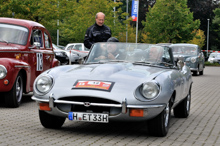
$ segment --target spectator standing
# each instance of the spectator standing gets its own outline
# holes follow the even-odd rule
[[[84,39],[84,44],[86,48],[90,49],[93,44],[97,42],[106,42],[111,36],[111,31],[109,27],[105,25],[104,26],[105,14],[101,12],[98,12],[95,17],[96,22],[90,27],[86,30],[86,33]]]

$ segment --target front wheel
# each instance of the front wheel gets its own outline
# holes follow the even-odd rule
[[[198,71],[191,71],[193,72],[193,76],[197,76],[198,75]]]
[[[170,103],[167,103],[166,107],[165,108],[158,116],[153,119],[149,121],[148,122],[148,127],[150,135],[155,136],[157,136],[162,137],[167,135],[169,127],[170,117],[171,110]]]
[[[20,104],[22,99],[23,91],[23,78],[21,73],[19,73],[11,90],[10,91],[5,93],[5,102],[7,107],[11,107],[14,108],[19,107]]]
[[[180,118],[186,118],[188,117],[190,112],[191,98],[191,89],[190,89],[188,94],[186,98],[182,101],[180,102],[182,103],[178,103],[180,104],[176,106],[173,111],[174,111],[174,116]]]
[[[203,70],[199,72],[199,75],[203,75],[204,74],[204,70]]]
[[[46,128],[56,129],[61,128],[64,123],[66,118],[62,117],[54,116],[50,114],[49,114],[44,111],[39,110],[39,116],[41,124]]]

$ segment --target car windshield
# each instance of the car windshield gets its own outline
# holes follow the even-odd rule
[[[172,46],[172,50],[174,55],[178,54],[185,55],[197,55],[197,48],[195,47],[181,46]]]
[[[0,42],[10,43],[22,45],[26,45],[28,37],[28,29],[24,27],[15,25],[7,24],[0,24]]]
[[[111,42],[107,42],[105,43],[95,43],[91,49],[90,53],[86,61],[86,63],[96,63],[117,62],[128,62],[136,64],[141,64],[146,65],[148,64],[153,65],[164,65],[166,64],[168,66],[173,65],[173,59],[171,49],[165,46],[160,46],[151,44],[127,43]]]

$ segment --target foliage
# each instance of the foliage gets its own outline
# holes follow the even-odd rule
[[[131,25],[127,25],[127,30],[119,32],[118,37],[120,42],[126,42],[126,31],[127,33],[127,42],[134,42],[135,44],[136,40],[136,28],[132,27]],[[128,22],[131,21],[131,17],[128,21]]]
[[[220,66],[220,64],[219,63],[215,63],[205,62],[205,66]]]
[[[200,46],[201,49],[205,44],[205,38],[206,38],[204,34],[204,31],[203,31],[199,29],[197,30],[195,30],[192,32],[197,34],[193,37],[194,38],[186,43],[194,44],[198,44],[196,45]]]
[[[149,13],[146,14],[146,22],[142,21],[144,28],[143,30],[148,39],[147,42],[156,43],[175,43],[186,42],[192,39],[195,35],[194,30],[198,28],[200,24],[199,20],[197,20],[193,21],[193,15],[194,14],[190,13],[189,9],[186,4],[186,0],[158,0],[155,5],[151,8],[149,8]]]
[[[56,30],[57,25],[57,21],[56,21],[58,17],[57,2],[59,0],[49,0],[51,1],[45,0],[0,0],[1,5],[0,6],[0,17],[11,17],[15,18],[24,19],[35,21],[40,23],[46,27],[47,28],[52,28]]]
[[[86,29],[95,23],[95,14],[100,11],[104,12],[106,16],[105,24],[111,28],[112,32],[112,36],[116,37],[121,41],[126,41],[126,30],[128,33],[128,42],[135,42],[136,34],[136,30],[131,19],[126,20],[126,16],[130,15],[131,9],[131,4],[132,0],[128,0],[129,3],[128,14],[126,12],[126,0],[108,0],[36,0],[0,0],[0,17],[11,17],[36,21],[45,26],[49,31],[52,37],[52,41],[56,43],[57,37],[57,29],[59,29],[59,41],[61,46],[71,42],[83,42],[84,36]],[[201,30],[197,30],[199,24],[199,20],[193,21],[193,17],[186,5],[186,0],[140,0],[139,11],[139,22],[144,25],[139,24],[138,38],[140,42],[154,43],[163,42],[192,42],[196,44],[204,45],[204,35]],[[193,1],[189,0],[187,2],[193,6]],[[216,25],[215,31],[218,32],[217,23],[215,23]],[[209,0],[202,0],[205,7],[205,1],[211,1]],[[116,12],[112,11],[114,7],[116,7]],[[201,1],[195,0],[195,4]],[[215,38],[219,39],[219,36]],[[149,9],[151,12],[148,13]],[[146,21],[145,18],[145,13],[146,15]]]
[[[213,0],[188,0],[187,5],[188,3],[188,7],[189,7],[191,12],[193,12],[194,20],[199,19],[200,19],[201,22],[200,29],[203,30],[206,34],[207,30],[207,19],[213,20],[214,16],[213,10],[217,8],[218,6],[218,5],[217,1]]]
[[[213,50],[214,48],[219,49],[218,42],[216,42],[216,38],[220,38],[219,37],[215,32],[215,30],[212,30],[213,24],[212,26],[212,21],[215,15],[213,11],[214,10],[220,6],[219,4],[219,0],[188,0],[188,3],[187,3],[189,7],[191,12],[193,12],[194,20],[199,19],[201,23],[200,28],[200,29],[204,31],[204,35],[205,33],[207,36],[208,21],[207,19],[211,20],[209,22],[210,29],[209,30],[209,49]],[[204,48],[207,48],[207,43],[205,43]]]
[[[211,27],[213,31],[212,30],[212,35],[213,37],[211,41],[212,41],[211,51],[212,50],[220,50],[220,39],[219,41],[220,35],[220,8],[218,8],[214,10],[215,18],[214,16],[213,22],[211,26]]]

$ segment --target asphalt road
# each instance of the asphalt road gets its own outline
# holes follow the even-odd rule
[[[113,145],[120,146],[124,145],[127,146],[159,146],[157,145],[165,146],[169,145],[170,146],[220,146],[220,67],[206,67],[203,76],[193,76],[192,98],[191,111],[190,116],[186,119],[182,119],[176,118],[172,115],[169,132],[166,137],[155,137],[149,136],[147,127],[145,122],[141,123],[110,123],[106,124],[92,123],[73,122],[66,120],[62,128],[57,130],[43,128],[39,121],[38,112],[38,108],[35,102],[30,99],[31,95],[26,95],[23,102],[19,108],[5,108],[0,100],[0,146],[18,146],[22,145],[28,146],[39,145],[43,146],[56,145],[60,146],[63,145],[77,145],[96,146],[100,145],[109,146]]]

